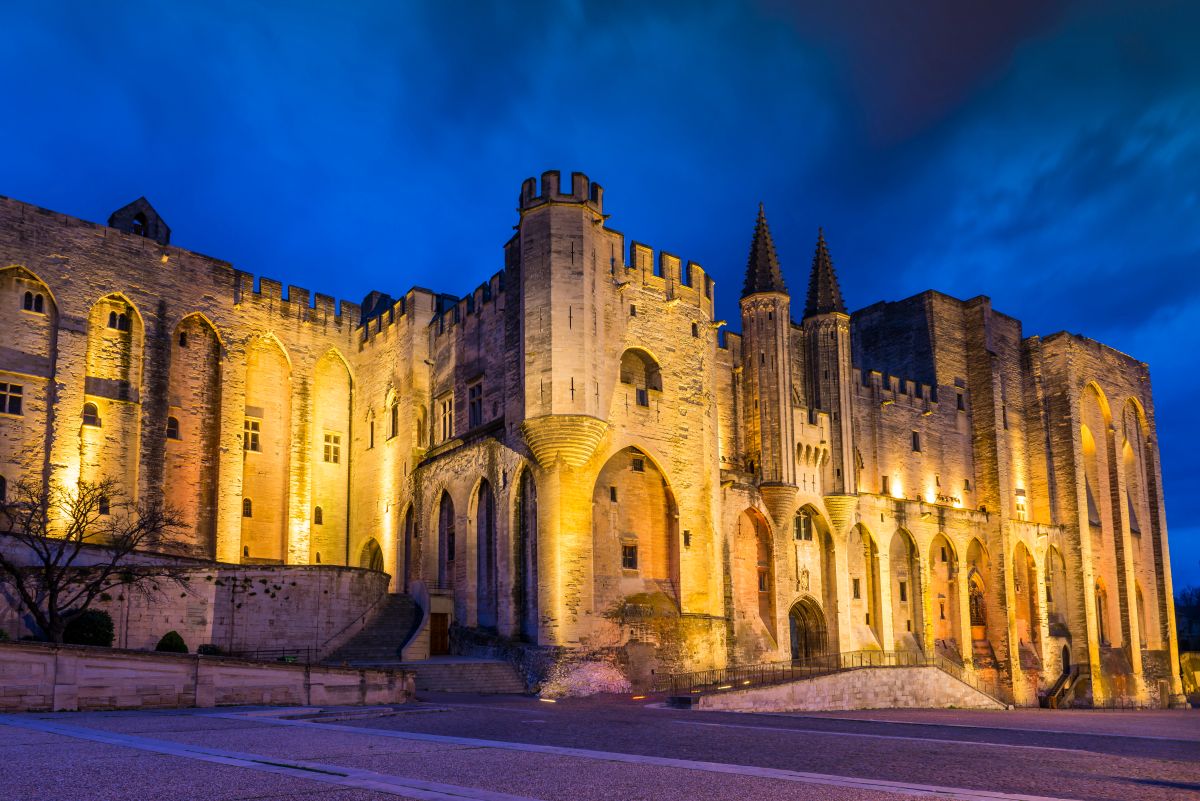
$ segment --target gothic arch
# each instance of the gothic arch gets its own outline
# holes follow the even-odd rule
[[[1032,646],[1036,652],[1040,651],[1040,612],[1038,598],[1037,568],[1032,553],[1023,541],[1016,539],[1012,554],[1012,574],[1014,597],[1014,615],[1018,645],[1024,644]]]
[[[908,530],[902,527],[893,532],[889,547],[889,590],[891,594],[892,628],[891,639],[897,649],[906,650],[923,650],[923,612],[920,555],[914,538]]]
[[[532,468],[526,464],[518,469],[516,480],[512,484],[512,566],[513,607],[516,618],[515,630],[518,636],[526,642],[537,643],[539,638],[539,611],[538,524],[537,491]]]
[[[349,556],[348,528],[349,514],[348,480],[354,451],[352,417],[353,376],[344,357],[336,348],[330,348],[313,364],[308,395],[310,505],[323,508],[323,525],[311,527],[309,550],[327,554],[326,563],[338,563]]]
[[[453,589],[455,583],[457,542],[457,522],[455,514],[455,504],[448,488],[443,488],[438,496],[437,513],[437,585],[443,589]]]
[[[377,539],[372,537],[364,542],[359,554],[358,566],[365,569],[373,570],[379,572],[384,572],[384,557],[382,549]]]
[[[770,639],[769,646],[773,648],[778,640],[775,615],[777,589],[776,585],[774,535],[769,519],[765,514],[753,507],[746,507],[737,517],[737,528],[733,542],[732,567],[735,606],[740,608],[742,614],[749,618],[756,617]]]
[[[145,329],[142,316],[135,305],[122,293],[111,293],[101,297],[90,307],[87,320],[87,346],[85,360],[84,401],[95,404],[105,424],[104,430],[85,426],[80,437],[80,479],[92,481],[106,479],[115,479],[130,500],[136,499],[138,471],[141,461],[142,433],[142,391]],[[151,435],[162,436],[162,432],[156,431]]]
[[[592,536],[594,609],[612,610],[633,596],[664,596],[676,606],[679,600],[678,509],[668,476],[659,463],[645,449],[630,445],[615,451],[606,460],[597,475],[592,494]]]
[[[254,499],[254,517],[242,519],[242,558],[257,562],[281,562],[286,560],[290,496],[290,467],[293,437],[292,422],[292,362],[286,349],[274,334],[269,332],[248,338],[245,353],[245,417],[242,427],[243,471],[243,495]]]
[[[176,437],[164,440],[163,494],[166,501],[183,516],[186,528],[195,535],[195,549],[202,557],[216,557],[218,491],[220,458],[223,346],[219,333],[207,316],[198,311],[183,316],[172,333],[167,394],[167,416],[175,420]]]
[[[847,543],[847,565],[849,573],[850,593],[849,605],[851,619],[859,648],[886,648],[882,624],[881,599],[881,578],[879,564],[879,548],[874,537],[866,526],[860,522],[851,529]]]
[[[959,559],[954,545],[944,532],[939,532],[931,542],[928,559],[930,610],[935,650],[957,661],[962,661],[964,654],[960,600]]]
[[[495,495],[488,479],[482,478],[472,493],[472,513],[475,523],[475,548],[477,623],[479,627],[495,629],[498,625],[499,607],[498,555],[499,549],[498,544]]]
[[[788,610],[791,656],[793,660],[807,661],[824,655],[829,652],[826,617],[820,604],[810,595],[804,595],[795,601]]]

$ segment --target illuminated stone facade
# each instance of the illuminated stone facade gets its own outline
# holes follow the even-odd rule
[[[824,239],[817,242],[803,315],[795,315],[761,209],[753,237],[738,335],[714,322],[713,282],[698,265],[632,242],[608,226],[601,187],[576,173],[567,187],[552,171],[521,186],[519,226],[505,248],[505,267],[463,299],[414,288],[398,299],[372,292],[360,306],[241,272],[229,264],[168,245],[170,231],[143,199],[117,212],[104,227],[7,199],[0,201],[0,440],[3,477],[114,478],[133,496],[165,496],[193,526],[194,553],[226,562],[376,566],[392,574],[393,590],[428,592],[451,599],[456,624],[541,645],[620,650],[635,673],[782,660],[860,648],[938,653],[1002,684],[1023,704],[1056,682],[1066,658],[1086,670],[1081,695],[1155,702],[1180,695],[1163,495],[1147,366],[1098,343],[1066,333],[1031,338],[983,297],[962,301],[935,292],[846,314]]]

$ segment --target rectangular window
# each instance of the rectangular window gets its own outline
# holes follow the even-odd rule
[[[618,499],[617,486],[610,486],[610,501],[615,503]]]
[[[636,390],[636,402],[638,406],[647,407],[649,406],[648,391],[645,387],[638,387]]]
[[[907,601],[907,585],[905,581],[899,581],[899,600],[903,603]]]
[[[852,581],[852,593],[853,599],[861,599],[860,586],[860,579],[855,577]]]
[[[943,545],[940,549],[940,556],[941,562],[945,563],[948,561],[947,556],[947,550]]]
[[[758,572],[758,591],[761,593],[769,592],[769,575],[766,569],[760,568]]]
[[[921,446],[920,433],[917,431],[912,431],[912,450],[915,452],[921,452]]]
[[[890,494],[890,477],[886,475],[881,476],[881,494],[887,495]]]
[[[643,458],[637,457],[633,457],[631,464],[631,468],[633,472],[645,472],[645,463]]]
[[[477,383],[469,387],[468,392],[468,402],[469,428],[474,428],[483,424],[483,393],[482,383]]]
[[[636,305],[632,304],[631,303],[629,313],[631,317],[635,317],[637,314]]]
[[[958,411],[965,411],[965,401],[964,396],[962,392],[958,392],[956,400],[957,408]]]
[[[0,383],[0,413],[15,415],[22,415],[23,387],[20,385],[8,383]]]
[[[795,519],[795,539],[798,541],[812,541],[812,519],[807,513],[799,513]]]
[[[692,323],[691,326],[692,335],[695,339],[699,337],[699,327],[697,323]]]
[[[440,437],[439,441],[443,442],[452,438],[454,434],[453,407],[453,397],[447,397],[439,402],[438,413],[440,425],[439,429]]]
[[[245,451],[261,452],[261,421],[256,419],[246,418],[244,421],[244,433],[243,446]]]
[[[368,449],[374,448],[375,442],[375,422],[373,418],[369,422],[369,436]]]
[[[334,464],[340,464],[340,451],[341,439],[340,434],[328,433],[324,433],[324,462]]]
[[[628,570],[638,570],[638,550],[636,544],[626,544],[622,546],[622,568]]]

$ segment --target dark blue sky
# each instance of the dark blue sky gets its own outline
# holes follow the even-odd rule
[[[0,43],[4,56],[0,160],[0,193],[95,221],[144,193],[173,227],[173,243],[231,261],[242,269],[356,301],[373,287],[395,294],[416,283],[460,295],[500,268],[521,179],[547,169],[580,170],[605,185],[610,224],[630,237],[699,262],[717,278],[721,316],[737,321],[736,300],[758,200],[765,201],[787,278],[795,291],[803,287],[817,226],[823,225],[851,308],[935,288],[964,298],[987,293],[998,309],[1023,319],[1027,335],[1066,329],[1091,336],[1151,363],[1177,586],[1200,581],[1200,462],[1192,451],[1200,436],[1195,397],[1200,358],[1200,5],[1186,2],[1081,3],[1023,0],[991,4],[937,2],[567,3],[351,3],[22,3],[0,9]]]

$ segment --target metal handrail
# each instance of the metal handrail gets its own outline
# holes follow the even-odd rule
[[[275,648],[271,649],[252,649],[230,652],[226,656],[253,661],[276,662],[307,664],[312,664],[316,662],[317,651],[312,648]]]
[[[985,681],[940,654],[929,654],[913,651],[888,651],[860,650],[835,654],[826,654],[802,660],[730,667],[670,675],[656,683],[655,691],[673,694],[701,694],[785,683],[855,669],[875,667],[934,667],[1002,703],[1008,703],[997,683]]]
[[[357,624],[364,622],[366,618],[377,610],[385,600],[389,598],[389,594],[386,590],[379,596],[356,618],[344,626],[336,633],[326,638],[317,650],[319,652],[325,652],[331,642],[333,642]]]

